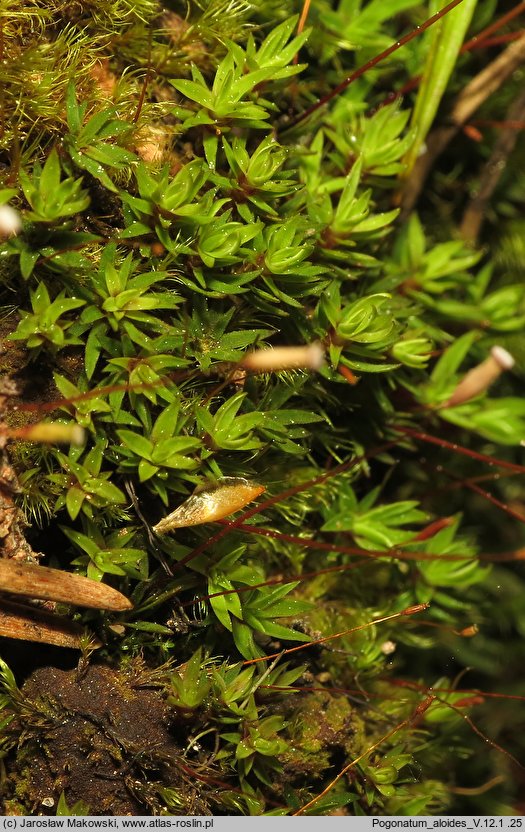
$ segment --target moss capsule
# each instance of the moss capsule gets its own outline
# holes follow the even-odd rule
[[[176,509],[160,521],[153,527],[155,532],[159,534],[165,534],[176,528],[202,524],[219,520],[241,509],[265,491],[265,487],[259,484],[243,478],[233,477],[223,477],[214,484],[198,490],[193,494]]]

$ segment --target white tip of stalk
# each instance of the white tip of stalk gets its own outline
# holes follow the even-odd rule
[[[0,238],[5,239],[19,234],[22,229],[22,223],[20,215],[15,209],[8,205],[0,205]]]
[[[507,350],[500,346],[494,346],[491,350],[491,355],[497,363],[498,363],[502,370],[508,370],[512,369],[515,364],[515,359]]]
[[[79,424],[73,425],[71,429],[70,444],[74,445],[79,446],[83,444],[85,440],[85,431]]]
[[[448,407],[458,406],[484,393],[500,376],[503,372],[512,368],[515,362],[512,355],[502,347],[494,345],[488,358],[468,372],[459,383],[449,399],[443,406]]]
[[[284,370],[301,369],[317,371],[323,366],[325,354],[322,344],[317,341],[309,345],[294,347],[279,347],[255,351],[248,354],[241,363],[242,367],[248,371],[258,373],[275,372]]]

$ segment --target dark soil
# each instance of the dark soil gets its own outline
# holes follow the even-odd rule
[[[22,728],[22,741],[15,760],[8,768],[12,799],[18,797],[36,813],[45,814],[52,797],[55,807],[62,790],[70,807],[79,799],[88,805],[91,814],[128,815],[147,814],[155,808],[156,796],[165,788],[179,790],[181,807],[190,813],[208,814],[209,808],[188,777],[189,768],[182,760],[180,747],[173,737],[164,698],[158,690],[137,685],[137,674],[92,664],[80,679],[76,670],[66,671],[50,667],[36,669],[22,687],[27,723]]]

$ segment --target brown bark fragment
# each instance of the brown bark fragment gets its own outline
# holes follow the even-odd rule
[[[17,604],[1,599],[0,604],[0,635],[5,637],[28,641],[44,643],[67,648],[79,649],[81,645],[80,639],[84,632],[82,628],[62,617],[47,612],[40,608]],[[96,646],[102,646],[97,639]]]
[[[0,559],[0,586],[3,590],[13,594],[66,603],[90,608],[120,611],[132,608],[132,603],[121,593],[109,586],[87,578],[59,570]]]

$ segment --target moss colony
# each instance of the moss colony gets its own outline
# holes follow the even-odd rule
[[[3,813],[123,814],[519,814],[524,752],[520,722],[525,594],[519,568],[524,510],[520,443],[525,437],[523,388],[524,266],[523,81],[524,39],[507,3],[466,0],[317,107],[353,71],[431,17],[438,10],[410,0],[317,0],[303,29],[296,0],[169,0],[163,7],[154,0],[2,0],[0,39],[0,202],[20,212],[22,230],[1,240],[2,374],[20,393],[4,400],[3,554],[43,557],[45,565],[107,583],[131,598],[134,609],[116,614],[26,602],[26,615],[59,617],[81,652],[3,639],[1,748]],[[192,494],[230,488],[232,483],[261,483],[267,490],[229,525],[205,523],[158,535],[151,528]],[[45,419],[84,427],[81,444],[31,443],[30,425]],[[290,363],[281,347],[307,347]]]

